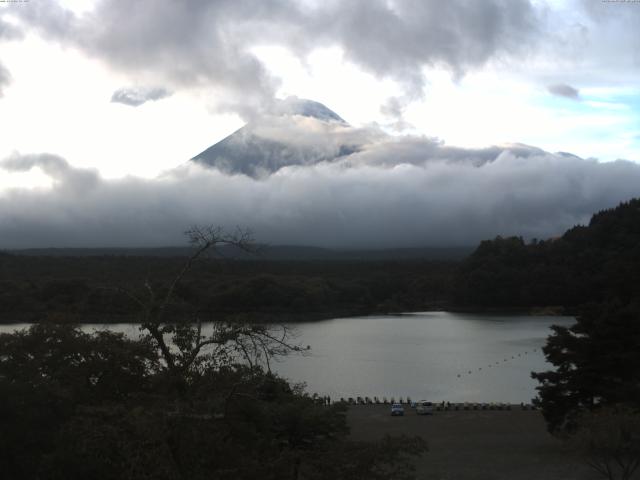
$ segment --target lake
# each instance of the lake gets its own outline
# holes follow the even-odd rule
[[[360,396],[397,397],[401,396],[434,401],[528,403],[536,394],[536,382],[530,378],[530,372],[549,369],[541,350],[553,324],[568,326],[576,321],[570,317],[546,316],[484,315],[442,312],[420,313],[343,318],[288,325],[295,329],[298,343],[311,346],[311,351],[303,356],[295,355],[277,361],[271,366],[275,371],[295,382],[305,381],[309,391],[330,396],[334,399]],[[136,324],[104,325],[104,327],[134,336],[139,334]],[[0,325],[0,332],[12,331],[22,325]],[[84,329],[90,331],[100,326],[87,324]]]

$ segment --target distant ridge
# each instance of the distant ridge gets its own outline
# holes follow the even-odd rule
[[[262,246],[256,254],[247,253],[232,247],[223,247],[218,249],[219,257],[244,260],[293,261],[382,261],[405,260],[461,260],[471,253],[475,247],[438,247],[404,248],[373,250],[356,250],[334,249],[306,246]],[[8,250],[4,252],[16,255],[58,257],[128,256],[133,257],[176,257],[187,256],[193,251],[187,247],[129,248],[41,248]]]

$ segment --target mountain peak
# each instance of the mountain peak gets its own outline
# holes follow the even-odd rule
[[[345,120],[323,104],[312,100],[302,99],[298,97],[291,96],[283,100],[279,101],[275,109],[275,113],[281,116],[294,115],[299,115],[313,118],[325,121],[334,121],[346,124]]]
[[[242,174],[255,178],[260,178],[275,172],[286,166],[315,164],[324,161],[330,161],[358,150],[358,145],[346,145],[340,142],[323,141],[314,143],[305,142],[307,135],[331,135],[329,132],[349,126],[341,117],[321,103],[296,97],[289,97],[278,102],[272,112],[251,122],[227,137],[193,157],[192,161],[204,166],[214,168],[228,174]],[[319,132],[306,130],[308,122],[301,122],[297,115],[315,119],[327,129]]]

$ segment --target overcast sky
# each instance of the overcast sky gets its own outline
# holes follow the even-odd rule
[[[251,226],[260,242],[371,247],[467,244],[500,234],[542,238],[556,235],[600,210],[640,193],[640,3],[591,0],[268,0],[254,1],[232,0],[26,0],[0,3],[0,247],[144,245],[181,244],[181,232],[194,222]],[[346,139],[358,145],[358,153],[340,160],[289,166],[255,179],[188,164],[187,160],[247,123],[259,124],[265,138],[309,144],[314,149],[330,149]],[[279,100],[291,96],[318,100],[345,119],[349,126],[281,115]]]

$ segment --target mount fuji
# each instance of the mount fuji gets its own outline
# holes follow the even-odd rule
[[[360,147],[339,133],[350,130],[349,124],[337,114],[319,102],[291,97],[280,102],[273,113],[262,117],[247,124],[232,134],[193,157],[191,160],[201,165],[217,169],[226,174],[241,174],[256,178],[261,178],[274,173],[284,167],[295,165],[310,165],[325,161],[331,161],[357,152]]]

